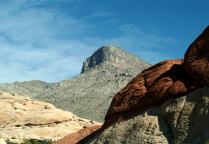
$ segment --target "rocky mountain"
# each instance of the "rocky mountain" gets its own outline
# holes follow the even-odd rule
[[[1,91],[5,91],[11,93],[15,93],[26,96],[30,97],[34,97],[38,95],[45,90],[50,88],[50,87],[54,85],[53,83],[48,83],[43,81],[37,80],[33,80],[31,81],[20,82],[8,83],[0,84],[0,89]]]
[[[134,78],[121,90],[114,96],[110,106],[105,117],[105,121],[103,125],[88,136],[80,138],[76,143],[98,144],[103,143],[114,143],[121,144],[119,143],[136,144],[136,143],[143,144],[151,143],[153,144],[157,143],[168,144],[208,144],[209,142],[209,86],[208,88],[209,80],[208,74],[209,70],[209,61],[208,57],[209,53],[209,27],[207,27],[197,39],[191,44],[186,52],[183,60],[167,60],[154,65],[140,73]],[[73,137],[70,135],[56,142],[60,144],[68,144],[68,139]]]
[[[4,92],[0,92],[0,143],[2,144],[6,142],[9,143],[18,143],[22,142],[26,140],[34,139],[39,140],[53,140],[51,141],[57,140],[70,133],[76,132],[84,128],[92,127],[93,126],[100,125],[100,123],[81,118],[75,115],[70,112],[64,111],[60,109],[57,109],[54,105],[29,98]]]
[[[70,80],[65,80],[54,84],[42,83],[43,85],[34,84],[34,81],[26,82],[18,84],[4,84],[0,85],[0,90],[2,90],[20,94],[23,95],[30,95],[37,99],[45,101],[53,104],[57,107],[74,113],[82,117],[102,122],[105,114],[115,93],[123,87],[138,73],[151,65],[133,55],[119,48],[114,47],[110,46],[105,46],[100,48],[95,52],[83,63],[83,67],[80,75]]]
[[[96,67],[97,66],[106,62],[111,66],[113,65],[113,66],[117,67],[122,70],[130,68],[131,71],[136,70],[138,69],[134,67],[139,65],[138,64],[140,61],[141,63],[140,68],[144,68],[142,67],[147,64],[141,59],[140,59],[133,55],[127,52],[122,49],[110,46],[104,46],[100,48],[95,52],[88,58],[83,63],[83,65],[81,73],[83,73],[91,69]],[[106,67],[108,68],[107,65]],[[132,63],[134,64],[131,64]]]

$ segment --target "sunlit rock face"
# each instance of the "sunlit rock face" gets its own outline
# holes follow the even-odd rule
[[[7,141],[8,142],[20,143],[26,140],[34,139],[41,140],[49,140],[53,141],[57,140],[70,133],[76,132],[84,128],[95,126],[101,124],[96,122],[85,119],[78,117],[70,112],[65,111],[58,109],[53,105],[48,103],[39,101],[26,97],[20,96],[16,94],[12,93],[0,92],[0,139],[2,143]]]
[[[124,143],[131,144],[145,144],[149,143],[153,144],[157,143],[168,144],[183,144],[181,143],[190,144],[206,144],[209,140],[209,87],[204,87],[189,93],[178,98],[171,98],[159,106],[147,110],[141,113],[136,116],[120,122],[117,122],[110,126],[100,133],[98,133],[83,143],[91,144],[112,143],[120,144]]]

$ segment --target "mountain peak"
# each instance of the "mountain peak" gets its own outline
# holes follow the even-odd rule
[[[112,46],[106,45],[108,46],[103,46],[101,47],[97,50],[89,57],[83,62],[83,65],[81,73],[82,73],[89,70],[89,69],[93,68],[98,65],[101,64],[106,61],[111,61],[118,62],[122,60],[123,62],[126,59],[138,59],[133,55],[132,55],[124,50],[120,48]]]

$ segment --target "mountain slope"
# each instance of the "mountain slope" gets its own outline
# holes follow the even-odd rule
[[[55,85],[51,83],[47,83],[43,81],[37,80],[33,80],[31,81],[20,82],[8,83],[0,84],[0,91],[6,91],[4,92],[14,93],[25,96],[34,97],[45,90],[49,88],[53,85]]]
[[[68,110],[82,117],[91,119],[99,121],[103,121],[105,114],[113,96],[119,90],[123,87],[138,73],[149,66],[149,64],[119,48],[111,47],[102,47],[99,49],[90,57],[85,61],[83,66],[82,73],[78,76],[70,80],[61,81],[56,85],[45,91],[41,95],[34,97],[49,102],[64,110]]]
[[[16,93],[23,95],[28,95],[34,98],[48,102],[53,104],[57,107],[74,113],[82,117],[89,119],[100,121],[102,122],[104,120],[104,116],[110,103],[112,98],[118,90],[119,90],[123,87],[137,74],[151,65],[133,55],[119,48],[108,46],[104,46],[99,49],[95,52],[83,63],[83,67],[80,75],[70,80],[65,80],[54,84],[42,83],[36,81],[32,81],[15,84],[0,84],[0,90]]]

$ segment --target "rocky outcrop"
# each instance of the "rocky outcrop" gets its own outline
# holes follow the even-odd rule
[[[25,140],[33,139],[46,140],[53,140],[51,141],[57,140],[70,133],[73,133],[85,128],[91,127],[95,125],[99,125],[99,123],[85,119],[80,118],[73,114],[69,112],[58,109],[54,106],[48,103],[43,102],[31,99],[30,98],[4,92],[0,92],[0,97],[0,141],[15,142],[19,143]]]
[[[101,128],[101,125],[97,125],[95,126],[89,127],[79,130],[79,131],[66,136],[63,138],[55,142],[55,144],[62,144],[64,143],[69,144],[73,144],[77,143],[84,138],[98,129]]]
[[[111,126],[103,131],[103,132],[96,135],[86,142],[84,143],[93,144],[111,143],[118,144],[124,143],[129,144],[148,144],[146,143],[155,144],[159,143],[164,144],[208,144],[209,140],[209,87],[204,87],[189,93],[184,96],[177,98],[172,98],[168,100],[161,105],[154,108],[151,108],[134,117],[118,123],[115,123]]]
[[[83,65],[81,73],[83,73],[92,69],[103,63],[107,62],[111,64],[111,63],[116,66],[120,66],[120,63],[128,64],[133,63],[137,63],[137,61],[144,61],[131,54],[122,49],[111,46],[103,46],[96,51],[88,58],[83,62]]]
[[[188,93],[200,88],[209,83],[208,73],[209,53],[209,26],[203,32],[188,49],[185,55],[185,61],[175,60],[162,62],[151,67],[145,70],[134,78],[128,85],[115,95],[110,106],[105,118],[105,122],[102,127],[88,136],[84,139],[80,141],[80,143],[89,142],[93,139],[94,143],[99,142],[107,143],[111,142],[128,143],[205,143],[209,141],[208,128],[209,117],[208,113],[209,109],[208,99],[209,93],[203,94],[204,90],[202,89],[198,92]],[[146,116],[149,120],[140,117],[140,113],[148,110],[148,113],[150,113],[149,109],[160,105],[168,99],[173,99],[177,97],[176,102],[163,105],[162,112],[158,112],[157,117],[159,121],[150,122],[150,118]],[[133,138],[130,130],[134,129],[132,126],[138,123],[142,127],[141,124],[144,124],[145,129],[138,127],[136,129],[139,129],[138,133],[133,131]],[[171,129],[168,133],[160,129],[164,126],[160,126],[162,116],[164,122],[167,126],[166,130]],[[153,131],[154,137],[148,135],[147,138],[142,134],[148,129],[151,124],[151,129],[147,132]],[[124,129],[122,133],[114,134],[120,130],[121,122]],[[198,131],[199,122],[203,122],[203,126]],[[186,94],[188,94],[182,102],[182,98],[177,98]],[[99,135],[104,135],[101,140]],[[161,135],[159,131],[166,134]],[[104,132],[108,131],[107,136]],[[146,122],[149,122],[148,126]],[[159,138],[155,136],[161,136]],[[137,123],[135,120],[136,117]]]
[[[119,48],[108,46],[106,46],[101,48],[90,57],[86,61],[84,65],[85,69],[80,75],[70,80],[66,80],[56,83],[50,85],[46,84],[47,88],[43,85],[39,84],[35,81],[21,83],[15,84],[4,84],[0,85],[0,90],[2,89],[5,91],[16,93],[23,95],[28,95],[33,97],[33,98],[48,102],[53,104],[57,107],[71,112],[84,118],[91,119],[102,122],[104,121],[104,117],[114,95],[130,81],[134,77],[140,72],[151,65],[133,55]]]
[[[96,51],[88,58],[83,62],[83,65],[81,73],[82,73],[89,70],[89,69],[93,68],[102,63],[109,60],[113,60],[113,61],[117,60],[119,55],[118,54],[119,52],[120,54],[119,49],[113,48],[115,47],[108,46],[104,46],[102,47]]]
[[[171,60],[169,61],[165,61],[151,67],[145,70],[134,78],[130,83],[119,92],[114,97],[105,118],[105,124],[103,125],[108,125],[112,123],[112,117],[118,117],[114,119],[118,119],[122,120],[126,117],[130,117],[127,115],[135,114],[139,113],[148,108],[156,106],[160,104],[171,97],[175,97],[180,96],[190,91],[198,88],[203,86],[197,82],[189,77],[187,75],[184,71],[183,66],[183,61],[179,60]],[[136,111],[137,113],[132,113]],[[116,121],[114,120],[113,124]]]
[[[185,63],[184,65],[187,72],[191,77],[204,84],[208,84],[209,82],[209,25],[198,38],[192,43],[188,49],[185,54]]]

